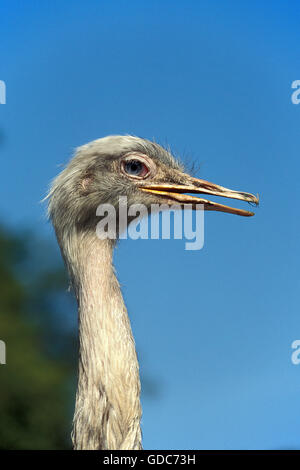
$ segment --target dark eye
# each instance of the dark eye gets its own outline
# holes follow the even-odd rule
[[[147,166],[142,162],[138,160],[129,160],[124,162],[123,168],[125,173],[131,176],[140,177],[145,177],[149,172],[149,170]]]

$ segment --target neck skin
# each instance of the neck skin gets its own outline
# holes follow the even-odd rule
[[[78,303],[79,321],[79,374],[72,436],[74,448],[79,450],[86,449],[133,450],[141,449],[141,438],[140,421],[141,417],[139,369],[129,319],[112,263],[113,245],[110,240],[99,240],[95,234],[76,235],[72,236],[72,243],[68,243],[68,252],[63,251],[73,282]]]

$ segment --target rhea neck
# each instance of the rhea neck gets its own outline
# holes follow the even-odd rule
[[[61,244],[63,253],[71,275],[78,303],[79,323],[79,374],[72,436],[74,449],[141,449],[140,421],[141,417],[139,371],[134,342],[126,309],[112,263],[113,245],[110,240],[98,240],[95,231],[80,234],[74,230],[67,243]]]

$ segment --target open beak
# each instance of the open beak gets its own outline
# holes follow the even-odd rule
[[[187,175],[187,184],[147,184],[139,187],[143,191],[154,194],[168,200],[169,204],[177,203],[181,205],[186,204],[190,204],[194,206],[198,204],[203,205],[205,210],[219,211],[244,216],[254,216],[253,212],[235,208],[225,205],[210,201],[206,199],[189,195],[185,193],[203,194],[207,194],[215,196],[220,196],[228,198],[237,199],[258,205],[260,200],[255,196],[249,193],[231,190],[213,183],[204,180],[191,177]]]

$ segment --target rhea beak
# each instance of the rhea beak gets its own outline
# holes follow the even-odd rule
[[[186,175],[186,184],[147,184],[139,187],[139,189],[146,192],[155,194],[167,200],[169,204],[177,203],[181,205],[186,204],[190,204],[194,207],[198,204],[203,205],[205,210],[219,211],[244,216],[254,216],[253,212],[235,208],[221,204],[202,198],[189,195],[185,193],[206,194],[241,200],[258,205],[259,203],[259,198],[249,193],[231,190],[221,186],[201,179],[197,179]]]

